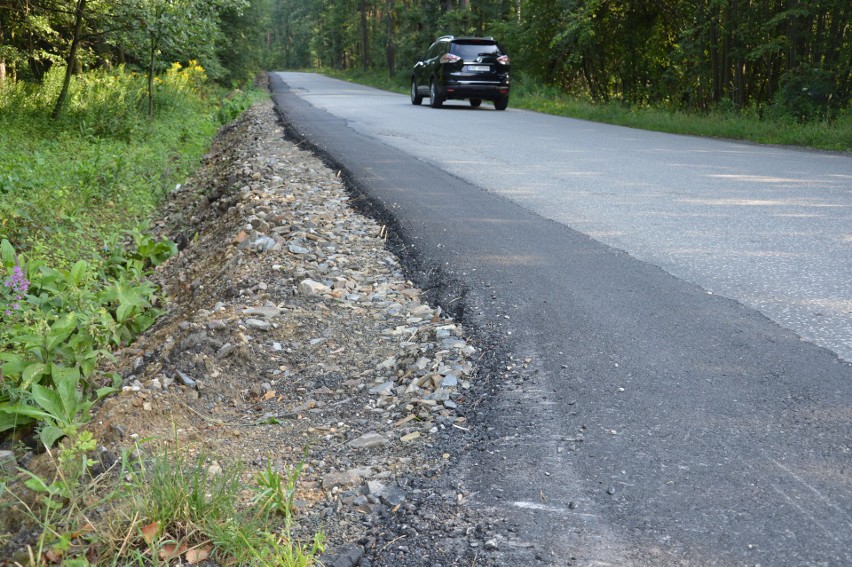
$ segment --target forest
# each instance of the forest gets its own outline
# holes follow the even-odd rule
[[[652,105],[698,111],[718,107],[736,109],[748,107],[790,114],[802,120],[830,117],[848,105],[852,83],[852,50],[849,2],[842,0],[555,0],[281,0],[273,12],[271,44],[277,47],[276,63],[284,67],[372,68],[403,75],[438,35],[491,35],[502,41],[512,57],[513,71],[568,93],[603,101],[618,100],[632,106]]]
[[[68,75],[85,70],[125,65],[152,76],[175,61],[198,60],[212,79],[232,84],[247,80],[259,69],[362,69],[405,79],[411,66],[438,35],[490,35],[501,41],[512,56],[513,71],[518,75],[591,100],[697,111],[752,108],[759,112],[792,115],[801,121],[830,118],[848,107],[852,85],[851,3],[843,0],[382,0],[0,0],[0,85],[7,81],[40,81],[51,65],[66,65]]]

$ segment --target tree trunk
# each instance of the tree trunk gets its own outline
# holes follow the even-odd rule
[[[77,65],[77,54],[82,34],[84,17],[87,0],[77,0],[74,16],[75,21],[72,39],[69,54],[66,60],[66,66],[65,75],[62,88],[58,97],[51,116],[56,120],[59,116],[65,103],[72,75]]]
[[[5,28],[6,26],[5,22],[5,18],[2,11],[0,11],[0,46],[7,44]],[[0,57],[0,89],[5,85],[7,77],[6,60]]]
[[[734,79],[734,102],[737,109],[742,109],[745,104],[745,63],[739,55],[735,58]]]
[[[369,67],[369,30],[367,14],[367,0],[360,0],[361,23],[362,39],[362,59],[363,69],[366,71]]]
[[[745,59],[743,55],[745,48],[738,30],[743,25],[740,11],[739,0],[734,0],[731,3],[731,14],[730,23],[732,42],[732,54],[734,70],[733,75],[733,98],[736,109],[742,109],[745,104],[746,76],[745,75]]]
[[[708,5],[708,32],[707,41],[709,45],[711,74],[712,78],[712,88],[711,101],[715,103],[721,100],[723,87],[722,74],[723,59],[720,53],[719,24],[719,14],[711,11]]]
[[[723,9],[721,30],[723,31],[723,42],[721,62],[721,69],[720,84],[722,89],[722,93],[731,100],[732,73],[734,65],[732,50],[735,23],[732,21],[730,5],[726,5]]]
[[[842,41],[842,33],[838,34],[842,17],[839,3],[835,5],[831,15],[831,20],[826,43],[825,56],[825,65],[831,69],[838,62]]]
[[[155,60],[157,48],[157,41],[151,40],[147,73],[147,113],[149,117],[153,117],[154,113],[153,93],[154,73]]]
[[[788,16],[787,29],[787,34],[789,38],[789,46],[787,54],[787,62],[786,66],[787,70],[792,70],[799,66],[799,45],[800,41],[799,36],[799,26],[798,17],[794,15]],[[794,1],[793,6],[798,6],[798,2]]]
[[[394,78],[395,74],[395,56],[396,48],[394,34],[394,0],[387,0],[386,5],[387,31],[386,59],[387,61],[389,76]]]

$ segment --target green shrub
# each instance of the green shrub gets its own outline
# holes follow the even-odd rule
[[[217,114],[217,120],[222,124],[226,124],[234,120],[249,108],[253,104],[262,98],[268,96],[268,94],[256,89],[248,89],[231,91],[227,96],[221,99]]]
[[[829,72],[819,68],[804,65],[785,74],[781,82],[781,87],[774,98],[773,113],[777,119],[786,115],[795,117],[799,122],[818,121],[831,119],[836,116],[838,109],[838,100],[834,76]]]
[[[138,223],[145,220],[176,184],[183,181],[207,149],[219,122],[237,117],[258,96],[257,92],[230,96],[222,106],[209,89],[204,71],[195,61],[183,66],[176,64],[156,81],[156,115],[147,117],[145,105],[146,79],[120,67],[112,71],[92,72],[72,77],[65,112],[55,121],[50,116],[63,82],[64,69],[56,65],[38,86],[9,82],[0,91],[0,238],[3,242],[0,277],[10,284],[0,290],[2,325],[0,329],[0,362],[4,376],[0,386],[0,433],[27,423],[37,423],[44,443],[48,446],[86,416],[89,403],[111,385],[112,377],[100,374],[97,368],[113,348],[126,345],[153,323],[158,314],[151,304],[156,290],[143,279],[147,271],[177,252],[173,242],[152,239]],[[26,278],[26,290],[21,294],[21,278]]]
[[[0,433],[29,423],[40,422],[40,440],[48,447],[61,437],[75,432],[77,425],[85,420],[93,400],[108,394],[118,382],[118,376],[98,374],[100,361],[111,357],[110,349],[126,345],[152,325],[159,314],[152,306],[156,288],[142,279],[151,266],[164,260],[176,251],[173,244],[153,239],[134,230],[131,234],[134,245],[123,254],[113,252],[100,271],[90,263],[80,260],[67,270],[50,268],[40,261],[17,254],[8,240],[1,241],[0,250],[6,278],[1,293],[4,325],[0,337],[0,359],[4,379],[0,388]]]
[[[144,81],[140,76],[125,72],[122,67],[113,72],[92,72],[82,75],[75,80],[76,89],[69,101],[66,119],[78,122],[81,132],[95,137],[132,142],[143,126],[143,118],[140,111],[144,96]]]

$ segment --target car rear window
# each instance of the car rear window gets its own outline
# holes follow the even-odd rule
[[[481,55],[485,55],[500,54],[500,49],[495,43],[453,43],[450,52],[460,57],[465,60],[474,60]]]

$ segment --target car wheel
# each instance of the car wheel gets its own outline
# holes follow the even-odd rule
[[[499,97],[494,100],[494,105],[495,109],[500,111],[505,110],[508,106],[509,98],[508,94],[503,96]]]
[[[440,94],[439,88],[434,79],[433,79],[430,85],[430,106],[433,108],[440,108],[443,103],[443,99]]]
[[[418,89],[415,78],[411,80],[411,101],[412,105],[420,105],[423,100],[423,96],[418,94]]]
[[[476,108],[480,107],[482,100],[473,98],[469,100],[470,104],[470,106]]]

